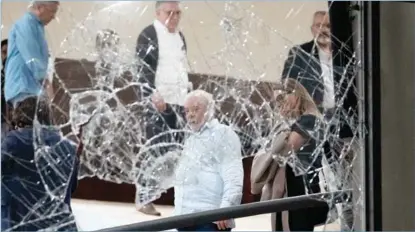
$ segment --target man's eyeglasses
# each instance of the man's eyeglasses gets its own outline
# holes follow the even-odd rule
[[[179,10],[177,11],[162,11],[165,13],[170,16],[180,16],[182,12]]]
[[[328,24],[317,23],[313,25],[314,27],[318,29],[322,28],[329,29],[332,27],[330,26],[332,25]]]

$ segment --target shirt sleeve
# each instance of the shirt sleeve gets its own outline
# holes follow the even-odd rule
[[[284,63],[282,74],[282,80],[285,80],[286,78],[295,77],[295,75],[293,75],[294,71],[297,68],[293,65],[295,65],[295,49],[293,48],[291,49],[290,49],[287,57]]]
[[[39,41],[39,33],[42,33],[36,31],[37,29],[31,25],[22,23],[15,25],[16,46],[18,50],[22,56],[27,66],[32,73],[35,79],[40,82],[43,81],[47,74],[48,62],[43,60],[42,55],[42,43],[46,41]]]
[[[224,133],[225,135],[222,140],[222,152],[223,158],[221,164],[221,176],[224,184],[223,197],[220,206],[222,208],[241,204],[243,188],[243,180],[244,174],[242,162],[241,148],[241,144],[239,138],[233,130],[228,127]]]
[[[141,83],[148,84],[148,86],[143,86],[143,91],[145,96],[151,95],[155,89],[155,75],[156,71],[152,69],[152,65],[155,59],[154,50],[155,49],[152,45],[151,40],[147,35],[145,31],[140,33],[140,34],[137,40],[136,51],[136,55],[138,60],[139,68],[138,72],[140,76],[139,80]]]

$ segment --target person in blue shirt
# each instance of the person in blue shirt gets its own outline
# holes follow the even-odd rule
[[[45,26],[53,20],[58,10],[59,5],[59,1],[34,1],[30,7],[29,11],[13,25],[9,34],[7,59],[5,73],[5,100],[10,103],[15,107],[20,102],[28,97],[35,96],[39,96],[45,88],[50,95],[52,86],[46,78],[48,65],[49,53],[47,42],[45,38]]]
[[[1,168],[2,172],[1,191],[1,220],[2,230],[23,231],[47,230],[58,231],[76,231],[77,227],[70,203],[71,197],[77,186],[78,162],[75,145],[60,136],[59,132],[52,128],[49,113],[49,108],[47,102],[38,101],[37,97],[30,97],[19,103],[15,109],[12,118],[16,125],[15,129],[7,134],[2,144],[1,155]],[[40,125],[34,126],[33,119],[35,115]]]

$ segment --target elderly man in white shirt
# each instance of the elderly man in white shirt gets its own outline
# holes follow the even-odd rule
[[[232,128],[219,122],[214,116],[214,101],[212,95],[202,90],[197,90],[188,94],[185,100],[185,113],[187,121],[187,125],[192,131],[191,135],[186,138],[181,158],[176,171],[175,192],[175,215],[181,215],[232,206],[239,205],[241,201],[243,189],[243,178],[244,174],[242,165],[241,144],[239,138]],[[235,225],[233,219],[225,219],[221,221],[185,228],[179,228],[178,231],[216,231],[221,230],[230,231]]]

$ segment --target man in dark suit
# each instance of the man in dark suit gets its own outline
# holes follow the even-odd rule
[[[282,75],[282,81],[286,78],[294,78],[302,84],[313,98],[316,104],[319,108],[326,118],[330,119],[337,114],[341,114],[341,109],[335,106],[343,105],[343,110],[351,116],[356,113],[357,100],[353,87],[350,81],[352,76],[350,71],[353,67],[352,51],[350,51],[348,47],[332,38],[330,28],[330,21],[328,12],[324,11],[318,11],[314,13],[313,22],[311,29],[313,36],[313,40],[294,47],[290,49],[287,60],[285,62]],[[343,119],[347,116],[344,115],[338,115],[335,117],[340,117],[339,120],[333,120],[341,124],[340,129],[340,137],[344,138],[353,137],[353,133],[350,128]]]
[[[180,7],[179,2],[175,1],[156,1],[156,20],[142,31],[139,36],[137,41],[136,52],[140,65],[141,82],[148,85],[144,90],[147,96],[152,94],[156,91],[160,91],[158,84],[165,84],[166,80],[162,80],[158,81],[157,79],[172,79],[171,81],[175,80],[179,77],[170,77],[163,71],[173,71],[172,75],[177,76],[185,71],[185,67],[172,68],[173,64],[178,64],[183,67],[187,63],[186,52],[187,50],[185,37],[178,27],[182,13]],[[185,84],[188,85],[187,72],[186,75],[182,75],[183,79],[187,80]],[[176,57],[168,56],[168,53],[175,53]]]
[[[337,182],[346,182],[340,174],[340,170],[336,168],[337,163],[344,163],[339,158],[337,146],[342,146],[353,138],[355,133],[352,129],[353,125],[348,124],[352,121],[356,121],[357,113],[357,98],[354,87],[353,72],[354,65],[353,52],[346,44],[338,40],[331,35],[330,20],[328,12],[324,11],[318,11],[314,13],[311,29],[314,39],[309,42],[293,47],[290,51],[283,70],[282,79],[289,78],[294,78],[302,84],[313,98],[316,104],[329,122],[331,128],[330,132],[332,133],[324,147],[328,164],[330,164],[331,169],[335,169]],[[350,210],[346,209],[342,209],[342,229],[349,221],[347,218],[351,215]]]
[[[136,53],[140,64],[139,66],[140,82],[144,84],[142,91],[144,97],[150,96],[156,110],[158,110],[151,115],[154,119],[155,114],[161,113],[160,117],[156,117],[154,125],[148,128],[147,133],[148,139],[164,131],[168,128],[173,129],[179,129],[183,124],[180,119],[183,115],[183,106],[185,97],[191,87],[187,73],[187,51],[186,42],[183,34],[179,31],[178,26],[181,16],[181,11],[179,2],[175,1],[158,1],[156,4],[156,18],[153,24],[146,27],[140,34],[137,41]],[[177,113],[181,117],[176,117]],[[157,142],[162,142],[158,139]]]
[[[184,125],[184,111],[183,107],[185,98],[191,86],[189,82],[187,71],[188,67],[186,42],[183,34],[179,31],[178,27],[181,17],[182,12],[178,1],[157,1],[155,6],[156,10],[156,17],[155,21],[141,32],[137,40],[136,52],[139,64],[139,73],[140,77],[139,81],[144,84],[141,90],[143,97],[150,97],[152,105],[147,114],[146,136],[147,140],[151,140],[150,145],[162,143],[180,143],[182,140],[182,134],[165,133],[172,129],[181,129]],[[141,208],[140,211],[147,213],[160,215],[154,210],[152,205],[148,205]],[[164,154],[170,149],[167,147],[157,149],[160,156]]]

